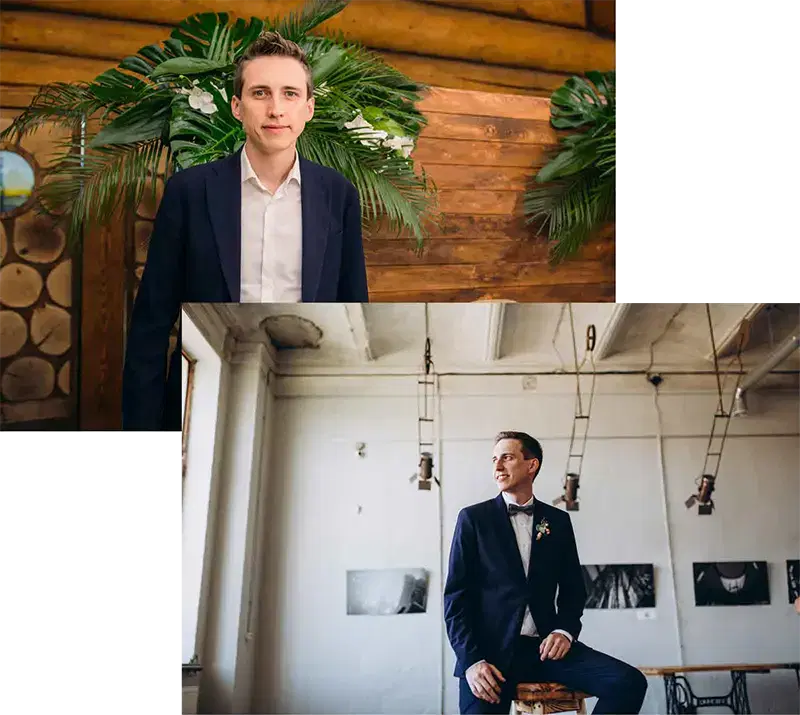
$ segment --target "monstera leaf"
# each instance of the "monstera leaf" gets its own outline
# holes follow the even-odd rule
[[[524,194],[524,209],[528,223],[539,222],[535,233],[540,234],[547,230],[547,238],[554,243],[550,257],[557,262],[574,254],[593,233],[615,215],[615,75],[614,71],[605,73],[587,72],[586,77],[571,77],[551,95],[551,123],[555,128],[574,131],[561,140],[559,152],[536,174],[535,182]]]

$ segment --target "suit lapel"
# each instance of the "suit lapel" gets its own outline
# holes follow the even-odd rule
[[[240,274],[241,275],[241,149],[222,161],[216,163],[206,180],[206,192],[209,215],[214,236],[218,251],[223,274],[232,302],[239,302],[241,294]]]
[[[508,514],[507,507],[501,493],[495,498],[493,511],[499,544],[504,557],[508,563],[516,579],[525,582],[525,573],[515,533]]]
[[[528,582],[535,582],[535,576],[534,571],[538,572],[542,564],[541,553],[541,546],[544,540],[547,536],[543,535],[541,539],[537,540],[537,526],[545,517],[541,502],[534,497],[534,510],[532,526],[532,535],[528,573]]]
[[[301,297],[303,302],[312,302],[317,299],[330,226],[330,194],[319,173],[315,169],[314,165],[298,155],[300,160],[301,180],[302,249]]]

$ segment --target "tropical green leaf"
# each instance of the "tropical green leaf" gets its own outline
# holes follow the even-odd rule
[[[615,124],[614,73],[586,72],[586,78],[571,77],[551,95],[551,123],[555,128],[580,130],[561,139],[559,151],[537,173],[522,202],[527,224],[535,224],[536,235],[546,234],[552,244],[551,259],[558,262],[574,254],[595,231],[615,215],[615,163],[616,141]]]
[[[311,31],[343,10],[347,5],[349,0],[312,0],[304,5],[301,10],[291,12],[283,18],[276,18],[267,23],[270,29],[277,32],[287,39],[302,45]]]
[[[122,113],[99,131],[90,144],[93,149],[114,144],[136,144],[158,138],[164,133],[169,119],[171,98],[160,94],[155,94],[138,104],[134,105]]]
[[[226,66],[227,62],[194,57],[177,57],[166,60],[157,66],[149,75],[153,79],[167,75],[193,75],[216,71]]]

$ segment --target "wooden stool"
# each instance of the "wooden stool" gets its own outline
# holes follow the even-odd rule
[[[513,701],[511,711],[513,715],[520,713],[535,713],[541,715],[548,713],[556,713],[573,711],[582,714],[586,714],[585,699],[592,696],[582,692],[571,690],[562,685],[552,682],[546,683],[521,683],[517,685],[516,699]]]

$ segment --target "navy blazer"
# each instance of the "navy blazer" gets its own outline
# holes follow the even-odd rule
[[[171,385],[166,387],[168,339],[183,302],[240,302],[241,227],[241,149],[228,157],[177,172],[167,182],[154,224],[145,267],[130,321],[123,379],[123,429],[180,429],[180,410],[171,401],[180,399],[180,354],[174,355],[170,365]],[[368,292],[362,240],[359,195],[353,184],[336,171],[299,157],[301,177],[302,233],[301,297],[303,302],[368,302]]]
[[[464,508],[459,513],[452,542],[444,598],[444,615],[449,640],[456,656],[455,676],[462,678],[470,665],[484,659],[504,672],[510,667],[514,646],[520,633],[527,604],[539,635],[544,637],[556,629],[566,630],[576,641],[579,635],[586,594],[571,519],[566,512],[534,499],[533,535],[528,574],[526,578],[515,534],[501,493],[496,498]],[[548,521],[550,533],[536,540],[536,526],[544,520]]]

